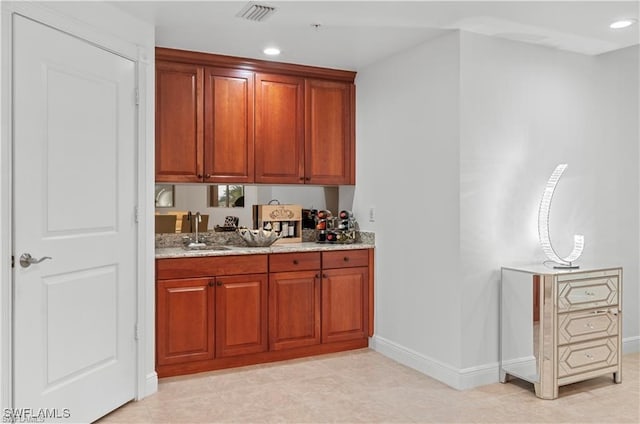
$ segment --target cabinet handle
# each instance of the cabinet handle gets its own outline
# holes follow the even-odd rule
[[[320,279],[321,278],[320,274],[316,274],[315,277],[316,279]]]
[[[297,259],[294,259],[293,262],[294,265],[298,265],[299,263]]]
[[[588,353],[585,353],[586,358],[591,359],[593,359],[594,358],[592,354]]]
[[[201,174],[197,174],[197,178],[202,179],[203,177],[203,175]]]
[[[349,257],[344,256],[346,257],[343,258],[344,262],[349,262]]]
[[[306,182],[307,181],[310,181],[311,178],[309,177],[305,177]]]
[[[205,178],[210,178],[211,176],[211,174],[205,174]]]
[[[213,287],[215,284],[213,280],[212,280],[210,281],[209,281],[208,285],[211,287]]]
[[[586,290],[588,291],[585,291],[585,295],[590,296],[595,296],[595,292],[590,291]]]
[[[217,281],[217,286],[222,286],[223,284],[223,282],[221,281]]]
[[[304,177],[299,177],[300,182],[301,181],[304,181]]]
[[[591,314],[596,315],[604,314],[609,313],[609,310],[594,310],[596,311],[592,311]]]
[[[590,329],[594,329],[594,327],[592,323],[590,322],[589,322],[585,324],[585,328],[586,327]]]

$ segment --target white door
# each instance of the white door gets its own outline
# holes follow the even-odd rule
[[[135,63],[87,42],[28,19],[14,15],[13,85],[14,89],[14,275],[14,407],[30,409],[32,414],[49,417],[56,422],[91,422],[135,397],[136,225],[135,221],[136,147]],[[36,260],[48,256],[52,258],[24,268],[19,257],[27,252]]]

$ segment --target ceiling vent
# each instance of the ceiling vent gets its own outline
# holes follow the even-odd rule
[[[236,16],[248,20],[257,22],[261,22],[265,20],[270,16],[276,11],[275,7],[265,5],[253,2],[249,2]]]

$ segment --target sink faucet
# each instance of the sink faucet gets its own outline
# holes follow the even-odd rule
[[[205,243],[199,242],[198,231],[199,224],[202,220],[200,212],[196,212],[192,224],[193,226],[195,223],[195,240],[190,243],[189,243],[188,247],[191,248],[195,248],[202,247],[206,246]],[[191,220],[191,214],[189,213],[188,219]]]

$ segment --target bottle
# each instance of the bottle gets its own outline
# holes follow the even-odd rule
[[[295,237],[296,224],[295,221],[290,221],[288,227],[288,236],[291,237]]]
[[[353,212],[348,210],[341,210],[339,214],[339,218],[343,220],[349,219],[353,219]]]
[[[333,242],[337,241],[337,234],[333,231],[328,231],[326,235],[326,241],[329,242]]]
[[[281,224],[281,231],[283,235],[284,238],[289,237],[289,224],[287,221],[283,221]]]
[[[317,242],[325,242],[326,240],[326,231],[324,230],[322,230],[317,233]]]
[[[332,214],[331,211],[325,210],[319,210],[317,213],[317,218],[320,219],[327,219],[331,218]]]

